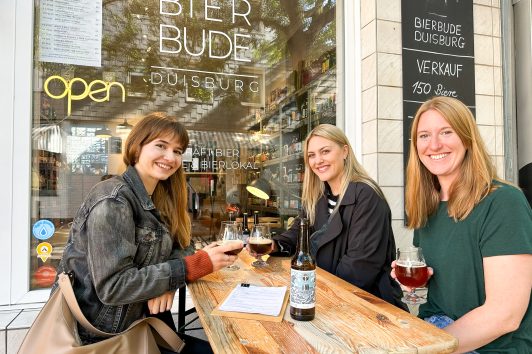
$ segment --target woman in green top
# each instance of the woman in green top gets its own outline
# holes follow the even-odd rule
[[[532,353],[532,307],[530,302],[532,290],[532,211],[522,191],[497,177],[496,170],[487,152],[471,111],[460,101],[447,97],[436,97],[426,102],[419,108],[412,125],[405,200],[409,228],[414,229],[414,245],[421,247],[433,274],[428,283],[428,301],[420,307],[419,316],[436,324],[444,322],[443,329],[459,339],[458,352],[475,351],[479,353]]]

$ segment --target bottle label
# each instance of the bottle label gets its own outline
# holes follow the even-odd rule
[[[315,270],[307,271],[302,271],[291,269],[290,305],[292,307],[302,309],[307,309],[315,307],[315,289],[316,279]]]

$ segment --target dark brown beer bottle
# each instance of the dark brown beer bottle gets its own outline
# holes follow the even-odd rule
[[[250,231],[248,225],[248,214],[249,213],[245,212],[243,214],[243,222],[242,237],[244,244],[247,244],[249,236],[250,236]]]
[[[296,252],[292,259],[291,264],[290,304],[290,314],[293,319],[301,321],[308,321],[314,319],[315,313],[315,296],[316,276],[315,271],[316,267],[315,262],[310,253],[309,242],[309,238],[308,219],[302,218],[300,228]]]
[[[254,211],[253,217],[254,225],[257,225],[259,222],[259,211]]]

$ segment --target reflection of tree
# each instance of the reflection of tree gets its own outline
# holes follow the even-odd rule
[[[263,43],[262,46],[274,63],[286,55],[282,51],[284,42],[292,60],[293,68],[299,60],[306,58],[316,58],[325,51],[335,46],[335,28],[334,24],[336,8],[336,0],[317,1],[307,0],[282,0],[278,1],[263,1],[260,13],[260,20],[266,27],[271,28],[275,40],[269,43]]]
[[[113,58],[121,58],[127,67],[143,67],[148,74],[151,66],[162,66],[182,68],[195,68],[211,71],[238,70],[232,56],[224,60],[211,58],[206,54],[207,50],[199,57],[184,54],[183,47],[179,54],[159,53],[159,25],[163,23],[180,29],[187,28],[187,43],[192,52],[202,47],[202,29],[211,29],[229,34],[236,30],[251,35],[250,46],[253,52],[253,61],[274,65],[286,56],[285,47],[292,60],[294,69],[298,61],[304,59],[314,59],[335,45],[335,28],[334,24],[336,0],[319,1],[303,0],[250,1],[252,10],[248,18],[252,24],[250,28],[242,17],[236,17],[236,23],[231,23],[232,15],[230,1],[219,1],[220,10],[213,11],[213,17],[227,19],[221,22],[207,21],[203,19],[203,1],[182,2],[187,5],[192,3],[194,16],[190,17],[190,10],[183,8],[183,13],[178,16],[160,16],[159,1],[132,0],[128,2],[109,0],[104,3],[105,8],[104,15],[108,20],[103,23],[109,27],[104,33],[103,49]],[[228,43],[222,40],[215,43],[213,51],[219,54],[228,52]],[[167,89],[179,90],[183,88],[179,84],[174,86],[166,85]],[[236,2],[237,6],[242,6],[244,2]],[[265,27],[264,33],[257,33]]]
[[[116,82],[127,83],[128,73],[136,73],[135,77],[144,80],[145,84],[138,82],[139,87],[126,86],[127,91],[137,92],[142,91],[143,95],[128,97],[126,105],[116,100],[106,103],[104,112],[101,104],[93,102],[88,98],[72,103],[76,115],[87,117],[94,116],[114,117],[126,111],[134,112],[146,108],[145,101],[150,99],[158,104],[149,108],[165,110],[182,109],[179,113],[195,116],[195,108],[171,105],[177,99],[184,99],[183,73],[171,72],[178,78],[175,84],[152,85],[149,81],[153,66],[242,74],[261,74],[262,68],[282,68],[285,62],[290,66],[286,71],[298,69],[300,60],[311,62],[335,46],[335,0],[248,0],[253,10],[248,16],[250,27],[241,16],[236,16],[236,23],[232,23],[232,0],[223,0],[208,3],[220,6],[220,10],[210,10],[213,17],[225,20],[221,22],[204,20],[204,1],[180,1],[184,13],[178,16],[160,15],[160,0],[103,0],[102,68],[76,65],[38,62],[39,17],[36,18],[36,63],[43,77],[58,75],[65,77],[65,69],[72,69],[72,75],[90,81],[104,78],[107,71]],[[161,53],[159,49],[160,24],[170,25],[182,29],[186,27],[188,48],[193,51],[202,46],[202,32],[209,29],[227,34],[231,37],[234,32],[252,36],[246,44],[242,38],[240,44],[250,47],[251,63],[235,61],[233,55],[225,59],[209,58],[207,47],[201,56],[186,55],[183,50],[178,54]],[[234,96],[241,102],[257,103],[261,101],[259,94],[250,91],[222,90],[218,87],[214,91],[214,107],[228,104],[233,99],[225,100],[226,96]],[[219,39],[212,47],[214,53],[220,55],[227,52],[229,43]],[[247,12],[244,1],[235,1],[238,14]],[[60,92],[62,88],[58,80],[51,83],[53,92]],[[82,88],[77,83],[73,90],[79,93]],[[223,107],[220,112],[231,112],[231,108]],[[189,4],[192,4],[194,16],[190,16]],[[64,101],[54,100],[53,105],[61,105]],[[202,112],[203,121],[211,113]],[[208,98],[206,94],[198,99],[203,102]],[[181,40],[185,34],[181,31]],[[166,43],[171,47],[171,40]],[[37,16],[40,9],[36,8]]]

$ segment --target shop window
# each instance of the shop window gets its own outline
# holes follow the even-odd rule
[[[340,13],[335,1],[259,0],[181,1],[125,0],[95,2],[88,8],[84,2],[63,3],[50,0],[35,0],[34,94],[31,223],[29,233],[31,240],[31,289],[48,287],[66,242],[71,222],[83,199],[95,184],[111,175],[124,172],[121,154],[129,132],[142,116],[155,111],[163,111],[178,118],[188,129],[191,140],[182,164],[187,174],[190,214],[193,221],[193,237],[209,240],[217,234],[221,221],[255,210],[281,232],[301,206],[300,196],[304,170],[302,143],[309,131],[319,123],[336,123],[336,98],[338,82],[336,74],[336,14]],[[269,180],[268,199],[261,199],[249,193],[246,187],[259,177]]]

